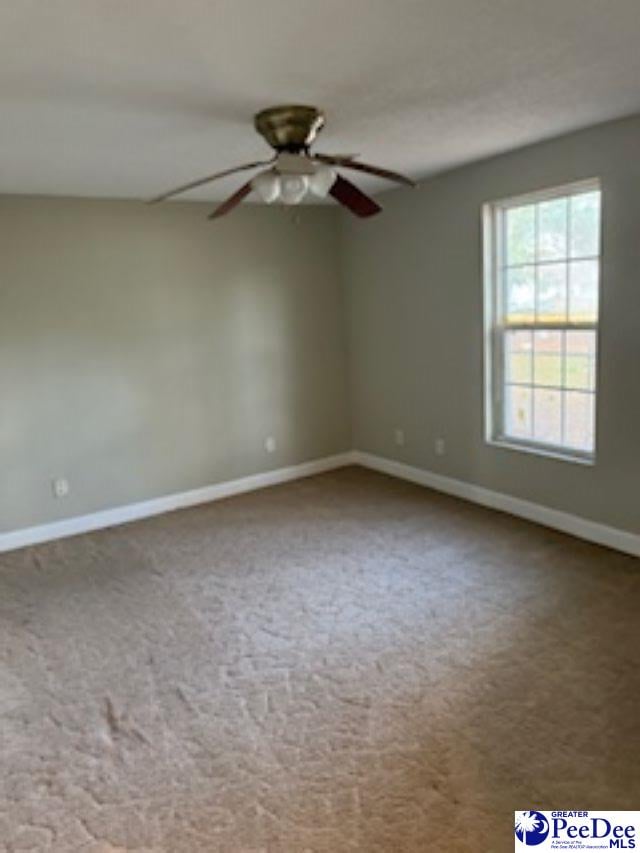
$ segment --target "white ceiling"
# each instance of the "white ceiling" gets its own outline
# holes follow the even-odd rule
[[[0,0],[0,192],[144,198],[203,174],[260,157],[269,151],[251,127],[253,112],[279,102],[305,102],[324,107],[329,121],[316,147],[324,152],[359,152],[367,161],[404,171],[417,178],[462,163],[600,121],[640,111],[640,0],[45,0]],[[238,177],[190,194],[188,198],[222,198],[238,185]],[[381,187],[357,176],[361,187]]]

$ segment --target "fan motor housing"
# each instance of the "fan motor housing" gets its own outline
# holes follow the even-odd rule
[[[279,152],[301,153],[307,150],[325,123],[324,113],[316,107],[301,105],[284,105],[267,108],[254,116],[254,126],[272,148]]]

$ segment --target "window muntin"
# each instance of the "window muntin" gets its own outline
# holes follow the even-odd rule
[[[485,206],[485,225],[487,332],[487,437],[491,441],[588,460],[594,457],[598,311],[600,272],[600,227],[601,193],[597,180]]]

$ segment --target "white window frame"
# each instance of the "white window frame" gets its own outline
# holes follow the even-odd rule
[[[483,250],[484,316],[484,408],[485,440],[489,445],[590,465],[595,464],[597,447],[597,418],[599,359],[600,297],[602,289],[602,186],[599,177],[486,203],[482,209]],[[600,274],[598,284],[598,316],[594,323],[571,323],[567,317],[566,323],[547,327],[557,331],[576,330],[596,331],[596,344],[594,390],[594,451],[583,451],[564,446],[538,442],[533,439],[520,439],[503,433],[504,405],[503,393],[505,385],[503,343],[506,326],[503,321],[503,305],[504,285],[501,262],[503,250],[505,212],[511,208],[594,191],[600,192],[600,220],[598,254]],[[534,322],[508,328],[539,329],[546,326]]]

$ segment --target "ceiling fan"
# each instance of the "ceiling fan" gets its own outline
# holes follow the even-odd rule
[[[267,160],[254,162],[222,171],[190,182],[151,199],[149,203],[156,203],[226,176],[267,166],[217,207],[210,215],[210,219],[218,218],[230,212],[254,190],[267,205],[278,201],[288,205],[299,204],[308,194],[324,199],[328,194],[358,217],[369,217],[381,211],[380,205],[342,175],[335,168],[346,169],[369,174],[408,186],[416,186],[412,180],[398,173],[357,161],[357,155],[330,155],[311,153],[310,147],[325,123],[325,117],[321,110],[311,106],[288,105],[267,108],[254,116],[254,127],[274,150],[274,156]]]

